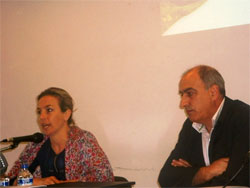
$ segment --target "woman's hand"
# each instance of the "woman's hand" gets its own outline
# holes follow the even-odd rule
[[[41,178],[34,178],[33,181],[33,185],[48,185],[52,184],[61,183],[60,179],[59,181],[55,176],[49,176],[51,177]]]
[[[81,182],[78,180],[61,180],[60,183],[64,183],[77,182]]]
[[[48,185],[60,183],[74,182],[78,182],[80,180],[59,180],[54,176],[49,176],[51,177],[43,178],[34,178],[33,181],[33,185]]]

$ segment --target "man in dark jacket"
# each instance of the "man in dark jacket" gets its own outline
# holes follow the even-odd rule
[[[222,186],[227,184],[232,185],[249,186],[249,123],[250,109],[249,105],[237,100],[229,99],[225,94],[224,80],[218,71],[211,67],[203,65],[199,65],[190,69],[183,74],[179,84],[179,93],[181,97],[180,106],[186,112],[187,118],[180,132],[177,144],[161,170],[158,181],[162,187],[169,187],[207,186]]]

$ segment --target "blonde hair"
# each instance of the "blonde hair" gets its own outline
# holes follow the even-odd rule
[[[61,111],[64,112],[69,109],[70,111],[71,109],[71,115],[68,120],[68,125],[75,125],[75,121],[73,119],[73,112],[74,106],[72,97],[70,96],[68,92],[63,89],[55,87],[51,87],[41,92],[37,97],[37,101],[39,101],[42,97],[47,96],[53,96],[57,98],[58,100]]]

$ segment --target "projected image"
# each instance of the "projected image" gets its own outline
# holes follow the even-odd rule
[[[164,36],[176,34],[192,32],[213,29],[234,26],[239,25],[250,24],[250,0],[162,0],[160,4],[161,17],[162,27],[162,35]]]

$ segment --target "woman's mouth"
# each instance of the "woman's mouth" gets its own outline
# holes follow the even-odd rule
[[[50,126],[50,124],[41,124],[42,128],[45,129],[49,128]]]

